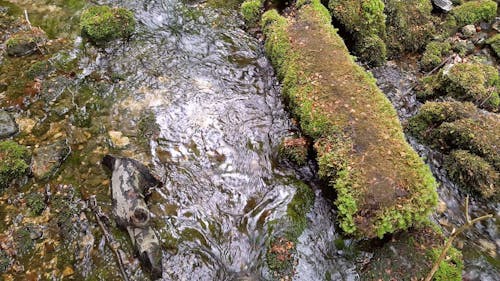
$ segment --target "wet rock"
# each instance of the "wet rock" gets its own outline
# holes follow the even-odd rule
[[[69,154],[71,150],[66,140],[64,139],[48,144],[42,145],[36,148],[33,152],[33,159],[31,167],[32,172],[36,178],[41,179],[47,178],[51,176],[60,166]]]
[[[148,189],[158,186],[160,182],[154,178],[146,167],[137,161],[126,158],[118,158],[108,155],[103,158],[103,165],[107,167],[112,171],[111,188],[113,203],[113,212],[118,225],[127,230],[143,265],[151,272],[153,276],[161,277],[161,249],[159,240],[152,227],[150,221],[150,212],[144,198]]]
[[[464,37],[465,38],[469,38],[475,35],[476,33],[476,29],[475,25],[471,24],[469,25],[465,25],[467,26],[462,27],[461,31]]]
[[[17,133],[18,129],[16,124],[14,120],[9,113],[3,110],[0,110],[0,139],[6,138],[11,136]]]
[[[448,0],[433,0],[432,3],[442,11],[445,12],[449,12],[453,8],[453,4],[452,1]]]
[[[47,40],[45,33],[42,29],[35,27],[31,29],[26,31],[20,31],[11,36],[6,42],[6,50],[8,55],[17,57],[29,55],[38,52],[40,48]]]

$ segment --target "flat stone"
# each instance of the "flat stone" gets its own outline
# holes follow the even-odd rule
[[[448,0],[433,0],[432,3],[442,11],[445,12],[449,12],[453,8],[453,4],[452,1]]]
[[[0,139],[7,138],[17,133],[18,132],[18,128],[16,123],[12,117],[9,113],[3,110],[0,110]]]
[[[58,141],[40,146],[34,149],[33,154],[31,169],[34,176],[38,179],[42,179],[50,177],[54,173],[55,173],[62,163],[64,161],[71,151],[65,139],[63,139]]]

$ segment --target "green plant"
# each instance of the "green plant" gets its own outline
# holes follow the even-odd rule
[[[427,45],[420,62],[421,66],[424,70],[431,70],[441,64],[443,56],[449,54],[451,50],[451,44],[447,42],[439,42],[433,41]]]
[[[470,24],[474,24],[483,21],[487,22],[491,22],[495,18],[497,9],[497,2],[490,0],[478,0],[476,1],[469,1],[457,7],[452,10],[452,14],[456,21],[459,27],[464,26]]]
[[[45,202],[45,198],[43,194],[37,192],[35,193],[31,193],[27,195],[26,200],[27,201],[27,205],[30,210],[31,215],[36,216],[40,215],[46,207]]]
[[[248,0],[244,2],[243,2],[240,9],[240,12],[245,20],[249,23],[254,24],[258,22],[260,17],[261,12],[263,8],[263,1],[261,0]]]
[[[12,141],[2,141],[0,144],[0,190],[7,187],[11,181],[17,178],[21,177],[27,173],[29,168],[28,162],[29,156],[29,152],[26,147],[19,145]]]

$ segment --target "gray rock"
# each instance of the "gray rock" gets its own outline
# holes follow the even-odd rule
[[[162,270],[161,259],[162,261],[162,254],[159,240],[152,227],[150,221],[151,215],[145,200],[145,193],[151,188],[160,185],[160,182],[151,174],[147,168],[136,160],[125,158],[119,158],[108,155],[103,158],[103,164],[112,171],[111,186],[111,190],[113,205],[113,211],[117,224],[127,230],[141,261],[145,267],[149,269],[154,277],[160,277]]]
[[[498,32],[500,32],[500,17],[496,17],[494,22],[491,27]]]
[[[71,151],[66,139],[62,139],[53,143],[42,145],[34,149],[33,154],[31,168],[33,175],[38,179],[44,179],[49,177],[53,175],[68,156]]]
[[[461,31],[463,35],[465,38],[469,38],[475,35],[476,33],[476,28],[475,26],[471,24],[472,25],[467,25],[463,27],[462,27]]]
[[[434,5],[440,9],[441,10],[445,12],[449,12],[453,8],[453,4],[452,1],[448,0],[433,0]]]
[[[17,133],[18,129],[17,125],[14,120],[9,113],[3,110],[0,110],[0,139],[6,138],[11,136]]]
[[[27,31],[20,31],[12,35],[6,42],[6,51],[9,56],[14,56],[18,57],[25,56],[35,53],[39,51],[39,47],[43,45],[47,40],[47,38],[44,31],[39,28],[35,27]]]

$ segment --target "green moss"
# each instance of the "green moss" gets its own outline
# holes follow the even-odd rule
[[[244,19],[249,23],[254,24],[258,22],[260,18],[261,12],[263,9],[263,1],[259,0],[248,0],[244,2],[243,2],[240,9],[240,12]]]
[[[421,78],[418,85],[415,89],[416,89],[416,93],[417,99],[422,100],[426,100],[431,99],[436,97],[440,94],[441,80],[441,76],[439,75],[432,75],[428,76],[425,76]]]
[[[492,49],[495,53],[497,57],[500,57],[500,34],[496,34],[487,40],[486,43],[489,44]]]
[[[20,228],[15,232],[14,237],[16,244],[16,248],[18,253],[22,256],[29,254],[34,248],[35,244],[31,237],[29,229],[29,226],[25,226]]]
[[[17,178],[24,176],[28,172],[29,168],[28,162],[29,158],[29,152],[26,147],[19,145],[12,141],[2,141],[0,144],[0,159],[3,159],[0,163],[0,190],[4,189],[9,185],[11,181]]]
[[[134,31],[136,23],[132,12],[122,8],[112,8],[108,6],[94,6],[85,10],[82,14],[80,21],[80,25],[83,34],[87,36],[92,40],[97,43],[108,41],[119,38],[125,38],[130,36]]]
[[[462,279],[463,261],[461,252],[456,249],[456,248],[451,247],[448,252],[445,259],[441,262],[437,271],[434,275],[433,280],[436,281],[461,281]],[[430,255],[433,261],[437,260],[441,252],[442,248],[436,248],[431,250]]]
[[[451,179],[468,191],[472,190],[482,195],[484,198],[489,198],[499,193],[496,188],[500,187],[500,173],[494,169],[491,165],[482,158],[467,151],[463,150],[455,150],[448,156],[445,163],[445,167]]]
[[[380,0],[363,0],[359,1],[339,0],[330,0],[328,6],[334,16],[347,31],[355,37],[355,53],[363,61],[375,66],[382,65],[386,59],[386,48],[384,40],[386,35],[385,26],[384,2]]]
[[[451,44],[447,42],[439,42],[433,41],[427,45],[420,62],[421,66],[424,70],[431,70],[439,65],[442,61],[442,57],[449,54],[451,50]]]
[[[442,74],[442,84],[447,94],[459,100],[466,101],[471,101],[483,108],[493,111],[498,111],[500,108],[500,101],[499,92],[500,80],[498,72],[496,68],[488,65],[476,63],[459,63],[452,66],[446,74]]]
[[[392,0],[386,0],[385,13],[387,16],[386,26],[387,24],[387,38],[386,43],[388,47],[389,57],[397,57],[406,51],[413,52],[422,49],[435,34],[435,23],[437,20],[431,13],[433,8],[431,1],[425,0],[414,0],[410,1]]]
[[[426,141],[426,139],[433,130],[445,122],[452,122],[461,118],[469,117],[477,113],[477,108],[471,103],[465,103],[454,101],[450,102],[428,102],[423,105],[417,115],[416,115],[409,119],[407,128],[411,134],[417,137],[421,141]]]
[[[41,214],[45,208],[46,206],[45,202],[45,198],[43,194],[36,192],[35,193],[31,193],[26,196],[26,199],[27,205],[30,210],[30,214],[33,216],[37,216]]]
[[[456,21],[459,27],[465,25],[478,23],[482,21],[487,22],[493,21],[496,15],[497,7],[497,2],[490,0],[480,0],[476,1],[469,1],[457,7],[452,10],[452,14]]]
[[[17,56],[17,57],[29,55],[38,52],[45,42],[47,38],[44,32],[39,28],[34,27],[34,28],[24,31],[20,31],[14,34],[5,42],[7,54],[10,56]]]
[[[280,144],[278,153],[281,158],[287,159],[292,162],[300,166],[304,165],[307,161],[308,151],[308,144],[306,138],[286,138]]]
[[[293,113],[299,120],[303,132],[314,140],[320,176],[337,191],[336,205],[339,210],[339,223],[345,232],[359,236],[368,237],[381,236],[388,232],[393,232],[427,220],[427,216],[437,201],[436,184],[429,169],[405,141],[395,110],[387,99],[376,86],[376,81],[352,60],[345,45],[332,26],[328,12],[318,0],[313,0],[308,4],[304,2],[292,20],[282,17],[275,11],[268,11],[263,15],[262,26],[266,38],[265,47],[281,81],[283,94]],[[404,199],[385,195],[394,193],[394,187],[389,181],[397,182],[408,193]],[[373,182],[374,177],[391,178],[384,182]],[[338,5],[330,8],[341,10]],[[349,8],[351,3],[346,3],[345,7]],[[319,55],[318,48],[323,50]]]

